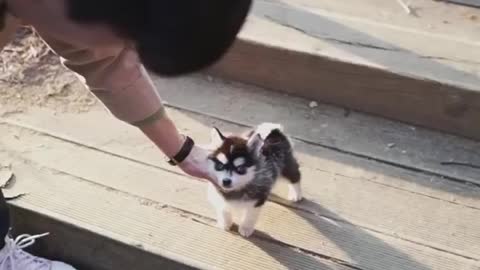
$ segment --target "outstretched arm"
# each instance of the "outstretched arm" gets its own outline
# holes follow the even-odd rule
[[[180,134],[174,122],[170,119],[163,106],[162,101],[149,75],[141,63],[135,50],[131,48],[125,43],[119,43],[114,46],[93,48],[81,48],[43,36],[53,49],[65,59],[64,64],[82,77],[88,87],[102,102],[115,117],[139,128],[167,157],[171,158],[177,154],[183,146],[186,137]],[[205,150],[195,146],[185,160],[177,165],[187,173],[196,177],[207,178],[207,155]]]

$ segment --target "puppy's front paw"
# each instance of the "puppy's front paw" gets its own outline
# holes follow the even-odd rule
[[[302,192],[301,188],[299,183],[297,183],[289,186],[288,199],[290,201],[294,202],[298,202],[302,200],[303,199]]]
[[[302,194],[293,192],[289,192],[288,196],[288,200],[292,202],[299,202],[303,199]]]
[[[254,232],[255,230],[255,228],[253,227],[240,226],[238,231],[240,235],[246,238],[250,237]]]
[[[218,220],[217,223],[217,227],[226,231],[229,231],[233,225],[233,222],[230,220]]]

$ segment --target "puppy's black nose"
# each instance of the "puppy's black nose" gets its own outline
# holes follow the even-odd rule
[[[232,180],[230,179],[223,179],[222,183],[224,187],[231,187],[232,183]]]

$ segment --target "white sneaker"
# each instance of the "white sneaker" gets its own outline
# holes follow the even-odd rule
[[[46,236],[48,233],[45,234],[32,236],[24,234],[19,236],[15,239],[12,239],[7,236],[5,239],[5,247],[0,252],[0,270],[75,270],[74,268],[66,264],[60,262],[52,261],[42,258],[34,256],[22,250],[34,244],[36,239]]]

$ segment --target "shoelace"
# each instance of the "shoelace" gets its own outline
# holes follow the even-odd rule
[[[36,239],[47,236],[50,233],[43,233],[45,234],[33,235],[24,234],[18,236],[15,240],[6,238],[6,251],[5,257],[3,261],[0,265],[0,270],[4,270],[9,261],[11,268],[7,270],[29,270],[40,269],[41,266],[48,266],[48,260],[42,259],[32,255],[22,250],[33,245]],[[16,266],[20,266],[19,262],[21,263],[21,267],[17,269]],[[37,268],[33,268],[34,265]]]

